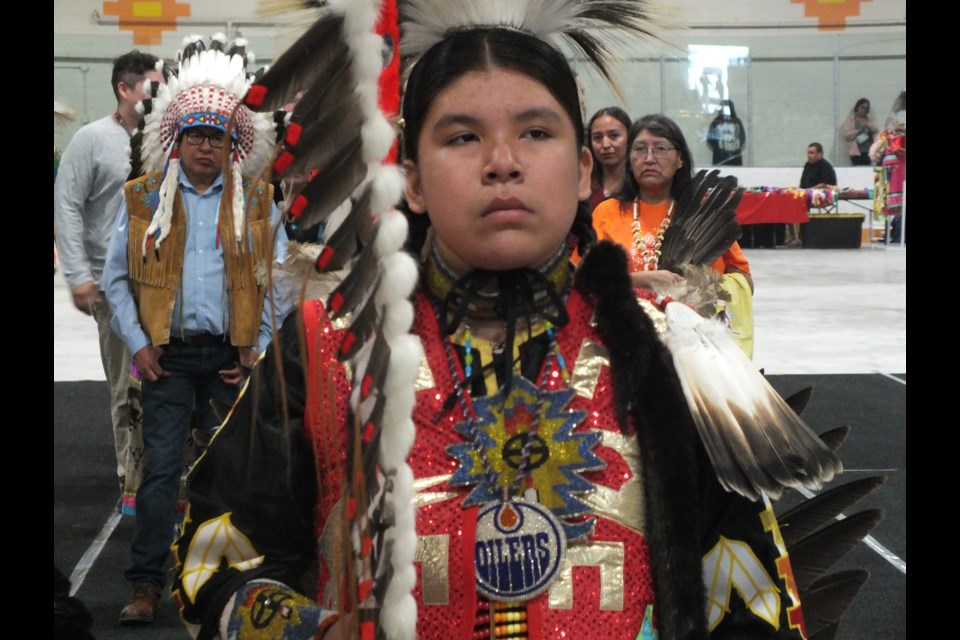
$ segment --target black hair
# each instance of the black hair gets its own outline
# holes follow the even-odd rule
[[[899,111],[906,110],[906,90],[904,89],[898,96],[895,100],[893,106],[891,110],[893,112]]]
[[[155,70],[159,58],[153,55],[135,49],[114,59],[111,80],[112,89],[118,102],[121,101],[118,86],[121,81],[130,86],[135,85],[147,72]]]
[[[628,134],[628,155],[635,140],[640,133],[645,130],[658,137],[666,138],[676,149],[683,163],[674,176],[671,188],[671,195],[673,199],[679,199],[692,179],[694,166],[692,154],[680,128],[673,120],[662,114],[652,114],[641,117],[633,123]],[[615,195],[620,201],[621,209],[641,196],[640,186],[629,165],[629,161],[623,185],[619,192]]]
[[[894,102],[884,125],[884,128],[890,130],[895,130],[899,128],[902,123],[898,124],[898,118],[896,114],[899,112],[905,112],[906,108],[906,91],[904,88],[897,97]]]
[[[405,86],[401,108],[403,121],[402,148],[404,159],[417,162],[419,136],[429,108],[439,93],[468,72],[500,68],[521,73],[544,85],[571,119],[578,145],[585,139],[585,129],[580,104],[579,92],[574,73],[564,56],[555,48],[532,35],[504,29],[491,28],[464,31],[450,35],[429,49],[414,65]],[[585,201],[580,203],[571,231],[578,237],[581,255],[596,237],[592,227],[590,205]],[[408,249],[417,256],[419,249],[413,239],[408,244]],[[424,221],[416,221],[421,227]]]
[[[725,99],[720,102],[716,117],[713,122],[716,122],[723,119],[723,107],[728,106],[730,110],[730,115],[729,117],[733,119],[737,118],[734,102],[728,99]]]
[[[597,185],[602,184],[603,174],[603,166],[593,150],[592,139],[592,126],[596,120],[605,115],[614,118],[622,124],[627,132],[631,128],[632,120],[625,110],[616,106],[600,108],[590,119],[586,127],[586,133],[585,144],[591,151],[594,162],[591,181],[593,185]]]
[[[808,148],[813,146],[821,155],[824,152],[822,144],[818,142],[810,142],[812,143],[808,144]]]
[[[871,105],[869,99],[865,98],[861,98],[856,101],[852,111],[855,112],[858,110],[861,105],[866,104],[868,107],[868,113]]]

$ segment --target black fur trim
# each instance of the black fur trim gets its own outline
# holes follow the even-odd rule
[[[628,274],[626,253],[617,245],[604,240],[592,248],[584,258],[576,276],[575,287],[594,302],[596,329],[609,351],[616,410],[621,429],[626,429],[628,414],[636,428],[641,456],[646,509],[646,533],[650,546],[660,640],[689,640],[707,638],[705,589],[702,573],[700,498],[697,450],[698,436],[669,353],[657,334],[652,322],[637,302]]]

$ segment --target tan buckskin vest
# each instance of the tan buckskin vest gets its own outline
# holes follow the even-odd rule
[[[159,251],[149,250],[143,255],[143,240],[159,197],[161,173],[155,172],[126,183],[124,187],[129,217],[128,266],[133,295],[137,303],[141,325],[154,346],[169,344],[174,307],[181,279],[186,233],[185,214],[179,187],[176,192],[170,233],[161,244]],[[266,286],[266,271],[269,267],[272,233],[270,217],[273,198],[273,185],[264,181],[244,178],[242,184],[249,241],[234,242],[234,233],[227,216],[220,216],[219,223],[230,315],[229,338],[233,346],[257,346]]]

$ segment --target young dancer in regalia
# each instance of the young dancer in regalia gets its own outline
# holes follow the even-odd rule
[[[465,639],[472,638],[802,638],[803,620],[788,557],[769,501],[749,499],[722,486],[695,424],[670,354],[634,294],[623,250],[610,243],[595,244],[587,210],[592,166],[573,72],[564,56],[530,15],[497,22],[474,19],[444,27],[448,3],[402,3],[401,51],[414,56],[402,100],[402,184],[383,177],[383,166],[367,161],[367,181],[348,191],[350,212],[378,213],[375,234],[360,242],[352,272],[327,300],[305,299],[279,332],[278,345],[255,367],[250,383],[190,476],[190,507],[176,551],[178,576],[174,591],[185,620],[204,637]],[[395,251],[407,233],[406,219],[377,194],[402,193],[412,229],[406,253]],[[329,223],[309,265],[323,264],[340,237]],[[266,106],[293,94],[273,79],[285,71],[263,77]],[[323,194],[307,189],[291,208],[305,210]],[[308,90],[296,107],[305,113],[320,101]],[[628,8],[620,28],[637,18],[639,3],[619,3]],[[574,241],[584,257],[576,272],[568,259]],[[300,216],[297,225],[308,230],[316,220]]]

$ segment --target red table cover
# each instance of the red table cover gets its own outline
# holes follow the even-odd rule
[[[809,221],[806,198],[802,191],[784,193],[770,192],[755,193],[745,192],[737,209],[737,218],[740,224],[785,223],[805,223]]]

